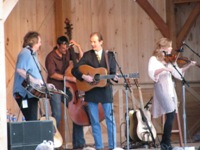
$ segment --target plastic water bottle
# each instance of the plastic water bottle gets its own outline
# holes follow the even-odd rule
[[[12,118],[12,122],[16,122],[17,120],[17,119],[16,115],[13,115]]]
[[[7,112],[7,122],[10,122],[10,114],[8,109]]]
[[[24,116],[22,116],[22,122],[25,122],[26,120]]]

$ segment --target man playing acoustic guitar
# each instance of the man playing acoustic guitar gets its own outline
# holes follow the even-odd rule
[[[104,147],[102,140],[101,125],[100,127],[99,119],[99,115],[98,104],[101,103],[103,108],[104,114],[106,121],[107,128],[109,149],[114,149],[116,146],[116,126],[113,111],[113,107],[112,105],[113,101],[112,86],[109,82],[106,86],[102,87],[96,87],[89,90],[85,92],[85,100],[87,103],[88,108],[88,112],[92,128],[92,131],[95,143],[95,148],[98,149],[103,149]],[[72,70],[72,73],[78,80],[83,81],[83,80],[87,82],[88,83],[94,83],[94,77],[89,74],[84,74],[79,70],[81,66],[86,65],[90,66],[94,68],[98,68],[100,67],[107,68],[109,73],[115,75],[116,73],[116,63],[112,53],[107,53],[107,56],[105,49],[104,51],[102,46],[103,42],[103,39],[101,34],[97,32],[93,32],[90,37],[90,41],[92,48],[93,49],[86,52],[85,52],[83,56],[78,63]],[[117,82],[118,78],[116,75],[112,80],[113,80]]]

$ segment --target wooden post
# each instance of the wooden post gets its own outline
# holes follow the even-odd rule
[[[0,76],[0,95],[0,142],[1,148],[6,150],[7,148],[7,128],[6,111],[6,83],[5,72],[6,74],[5,67],[5,53],[4,36],[4,28],[3,11],[3,0],[0,0],[0,73],[1,71]]]
[[[0,0],[0,73],[1,71],[0,76],[0,97],[0,141],[1,149],[7,150],[7,127],[6,110],[6,78],[5,61],[5,49],[4,32],[4,23],[6,19],[9,15],[12,10],[18,1],[19,0]]]

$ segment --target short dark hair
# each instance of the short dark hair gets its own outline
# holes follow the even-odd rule
[[[68,45],[69,43],[69,41],[66,36],[61,36],[57,38],[57,44],[59,45],[64,44]]]
[[[91,32],[90,38],[95,35],[98,37],[99,41],[103,41],[103,37],[101,33],[99,32],[93,32],[92,34]]]
[[[23,48],[27,46],[30,46],[31,48],[36,44],[38,43],[38,37],[41,35],[39,33],[34,31],[32,31],[28,32],[24,37],[23,46]]]

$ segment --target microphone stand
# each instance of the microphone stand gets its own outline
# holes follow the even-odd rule
[[[128,89],[130,93],[130,91],[131,91],[129,86],[121,69],[121,68],[115,58],[115,54],[113,52],[113,57],[120,72],[124,80],[125,86],[124,84],[125,89],[126,99],[126,125],[127,131],[126,129],[127,133],[126,132],[127,136],[127,145],[126,149],[129,150],[129,117],[128,113],[129,115],[128,108]]]
[[[48,109],[47,100],[48,96],[51,97],[50,92],[45,81],[43,76],[41,72],[41,70],[38,64],[40,62],[37,63],[34,56],[33,51],[30,47],[28,48],[31,52],[32,57],[36,65],[42,79],[44,87],[45,87],[45,115],[47,120],[49,120]]]
[[[190,50],[200,58],[200,55],[196,52],[189,46],[185,43],[182,44],[186,46],[190,49]]]
[[[67,104],[66,97],[64,97],[64,119],[65,133],[65,149],[69,149],[68,144],[68,133],[67,128],[68,130],[67,119],[67,108],[66,110]],[[66,93],[66,78],[64,75],[64,93]]]
[[[185,100],[185,83],[189,88],[189,85],[183,76],[177,68],[172,62],[173,61],[170,61],[169,57],[168,59],[170,63],[175,69],[181,77],[182,79],[182,93],[183,107],[183,119],[184,133],[184,149],[185,149],[187,142],[187,140],[186,135],[187,137],[186,132],[186,109],[185,105],[186,107]],[[166,53],[165,55],[167,57],[168,57]]]

